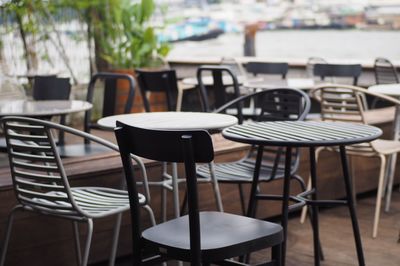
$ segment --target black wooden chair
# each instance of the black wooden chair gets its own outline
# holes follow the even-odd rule
[[[61,78],[54,76],[35,76],[33,80],[32,96],[34,100],[67,100],[70,98],[71,86],[69,78]],[[64,136],[64,132],[59,130],[58,142],[56,142],[60,145],[65,145]],[[60,124],[65,125],[66,123],[66,115],[60,115]]]
[[[238,265],[237,262],[229,261],[230,258],[241,256],[260,249],[272,247],[272,265],[280,265],[281,258],[282,226],[257,219],[220,212],[199,212],[196,171],[195,163],[208,163],[213,160],[214,152],[210,135],[205,131],[169,131],[151,130],[133,127],[118,122],[115,132],[119,147],[124,168],[130,199],[131,212],[133,265],[137,266],[150,264],[172,259],[189,262],[193,266],[216,264],[225,265]],[[130,158],[130,154],[153,160],[184,163],[186,176],[189,214],[152,227],[141,232],[141,222],[139,202],[133,168]],[[150,252],[153,256],[152,261],[148,260],[144,264],[142,255]]]
[[[246,71],[256,76],[260,74],[265,75],[265,74],[270,75],[281,75],[282,79],[285,79],[289,68],[288,63],[280,62],[249,62],[245,64]]]
[[[353,85],[357,85],[360,74],[361,76],[362,70],[362,66],[359,64],[315,64],[313,70],[313,72],[314,76],[318,76],[323,82],[326,77],[345,77],[352,78],[352,83]]]
[[[304,120],[310,109],[310,98],[302,91],[294,89],[282,88],[284,89],[276,89],[266,90],[243,96],[232,101],[219,108],[214,112],[225,113],[233,106],[243,107],[250,101],[254,101],[254,105],[252,116],[247,112],[245,118],[252,121],[271,121],[294,120]],[[205,164],[198,168],[198,176],[202,178],[209,178],[214,174],[219,183],[237,184],[239,188],[242,210],[245,215],[246,211],[244,196],[242,184],[252,184],[255,162],[256,149],[254,146],[245,157],[237,161],[222,163],[214,163],[214,172],[213,174]],[[265,146],[263,162],[259,182],[269,182],[284,177],[284,150]],[[299,164],[299,151],[294,149],[291,171],[293,179],[298,181],[302,189],[305,190],[305,185],[303,179],[296,174]],[[238,116],[239,123],[244,123],[244,116]]]
[[[146,113],[151,111],[149,100],[147,97],[147,92],[164,92],[166,96],[167,110],[170,111],[175,111],[174,102],[174,97],[177,93],[178,89],[177,79],[175,70],[169,70],[151,71],[139,69],[135,69],[136,76],[138,81],[139,87],[141,91],[143,101]]]
[[[114,115],[116,114],[117,82],[119,80],[126,80],[129,84],[127,99],[124,106],[124,113],[130,113],[133,105],[135,89],[135,82],[132,76],[127,74],[101,72],[93,75],[89,83],[87,91],[86,101],[93,103],[94,99],[95,83],[100,80],[104,80],[105,84],[102,108],[101,113],[99,118]],[[103,152],[106,150],[102,146],[91,143],[89,139],[85,139],[83,144],[64,145],[59,147],[59,152],[62,157],[67,157],[84,156]],[[84,123],[84,132],[90,133],[92,129],[101,129],[93,119],[93,108],[85,112]]]
[[[200,92],[202,109],[205,112],[210,112],[222,106],[231,100],[240,97],[239,84],[236,76],[233,72],[228,66],[219,66],[205,65],[199,67],[197,71],[197,76],[198,84]],[[209,81],[205,80],[211,75],[212,79]],[[236,111],[241,112],[239,109]]]

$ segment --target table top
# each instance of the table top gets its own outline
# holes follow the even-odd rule
[[[92,108],[92,104],[88,102],[84,101],[72,100],[46,100],[42,101],[22,100],[0,100],[0,116],[34,116],[38,117],[43,116],[49,116],[66,114],[76,112],[84,111],[88,110]]]
[[[256,122],[233,126],[223,130],[222,134],[227,139],[239,142],[251,144],[278,146],[303,147],[320,146],[327,146],[346,145],[371,141],[382,135],[381,129],[372,126],[361,124],[355,124],[343,122],[302,121],[280,121],[278,122]]]
[[[114,128],[117,120],[129,125],[134,126],[151,129],[174,130],[196,130],[200,129],[209,130],[221,130],[224,128],[237,124],[238,122],[237,118],[234,116],[223,114],[196,112],[151,112],[149,113],[140,113],[117,115],[102,118],[97,121],[98,125],[103,128],[108,129]]]
[[[400,83],[396,83],[398,84],[382,84],[374,85],[369,87],[368,90],[372,92],[379,93],[391,96],[399,97],[400,95]]]
[[[197,77],[188,77],[190,78],[186,78],[182,79],[182,83],[186,85],[197,86],[198,84]],[[211,76],[203,76],[202,80],[203,80],[204,85],[208,86],[213,84],[213,77]],[[223,76],[222,79],[223,84],[230,85],[233,83],[232,78],[233,77],[227,76]],[[243,76],[237,76],[238,83],[241,84],[242,84],[247,81],[247,78]],[[259,81],[262,79],[254,79],[254,81]]]
[[[247,82],[244,83],[243,86],[249,88],[264,89],[268,89],[280,87],[287,87],[306,90],[307,89],[311,89],[315,86],[315,82],[314,79],[310,78],[286,78],[288,79],[266,80],[261,80],[255,81],[251,80]]]

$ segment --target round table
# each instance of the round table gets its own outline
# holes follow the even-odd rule
[[[196,77],[190,77],[188,78],[184,78],[182,81],[183,84],[187,85],[196,86],[198,85],[198,81]],[[213,77],[211,76],[204,76],[202,79],[203,83],[205,86],[209,86],[214,84]],[[222,79],[223,84],[230,85],[233,83],[232,78],[229,76],[223,76]],[[237,76],[237,79],[239,84],[243,84],[245,82],[246,78],[243,76]],[[260,79],[255,80],[258,81],[260,81]]]
[[[4,101],[0,100],[0,116],[18,116],[41,117],[47,117],[57,115],[69,114],[70,113],[84,111],[88,110],[92,108],[92,104],[88,102],[84,101],[72,100],[47,100],[43,101],[21,100],[11,100]]]
[[[257,122],[233,126],[223,130],[222,134],[226,138],[230,140],[249,144],[258,145],[258,149],[250,195],[248,210],[248,215],[253,217],[255,208],[255,200],[270,197],[273,195],[263,195],[257,192],[258,183],[263,151],[263,146],[280,146],[286,148],[284,186],[282,200],[282,225],[284,229],[283,258],[285,258],[286,248],[288,214],[289,208],[290,184],[290,179],[291,175],[290,171],[292,152],[292,148],[297,147],[308,147],[310,151],[310,169],[312,189],[296,196],[298,200],[310,205],[313,211],[312,219],[314,239],[314,251],[315,265],[320,265],[320,259],[318,221],[318,206],[323,205],[347,204],[350,212],[354,236],[356,244],[359,265],[365,265],[360,234],[352,195],[352,191],[346,155],[345,145],[372,141],[382,135],[382,131],[378,128],[372,126],[339,122],[303,121],[283,121],[279,122]],[[346,192],[346,201],[330,200],[317,200],[317,186],[315,148],[319,146],[339,146]],[[309,195],[313,196],[311,200],[305,197]]]
[[[315,85],[315,83],[314,79],[308,78],[287,78],[289,79],[269,80],[251,80],[247,82],[244,82],[243,86],[247,88],[254,89],[268,89],[280,87],[287,87],[299,89],[306,90],[312,89]]]
[[[99,126],[105,129],[113,129],[116,125],[117,120],[129,125],[151,129],[181,130],[196,130],[200,129],[209,130],[220,130],[238,123],[238,119],[231,115],[211,113],[195,112],[151,112],[147,113],[140,113],[116,115],[102,118],[97,121]]]
[[[132,126],[140,127],[150,129],[173,130],[206,130],[219,131],[227,127],[234,125],[238,123],[238,119],[234,116],[224,114],[195,112],[152,112],[148,113],[140,113],[116,115],[102,118],[97,121],[98,125],[105,129],[113,129],[116,125],[116,120]],[[174,206],[175,217],[180,217],[179,185],[178,187],[178,182],[183,182],[186,180],[178,178],[177,163],[172,163],[172,175],[167,174],[166,162],[163,165],[163,177],[167,179],[161,182],[161,186],[173,192]],[[216,199],[218,210],[223,211],[222,202],[220,196],[219,187],[216,179],[212,179],[211,182],[212,182]],[[214,168],[211,162],[209,165],[210,169]],[[164,210],[163,215],[164,219],[166,218],[166,214]],[[160,185],[160,183],[156,183],[155,185]]]

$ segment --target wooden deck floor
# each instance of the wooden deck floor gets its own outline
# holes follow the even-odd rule
[[[396,188],[393,195],[391,211],[388,213],[382,213],[379,228],[379,233],[377,239],[372,239],[372,221],[375,203],[375,196],[372,194],[358,201],[357,209],[362,238],[363,247],[366,261],[366,265],[375,265],[396,266],[400,265],[400,243],[397,243],[400,226],[400,194]],[[338,207],[320,211],[320,232],[325,258],[321,265],[328,266],[344,265],[342,266],[358,265],[357,260],[349,216],[346,207]],[[309,223],[300,224],[297,216],[290,219],[289,224],[287,266],[300,266],[313,265],[312,233]],[[269,251],[262,252],[252,255],[252,263],[263,262],[269,255]],[[124,266],[131,265],[129,258],[123,258],[118,260],[117,266]],[[167,265],[177,265],[173,261]],[[105,264],[96,264],[96,266],[101,266]]]

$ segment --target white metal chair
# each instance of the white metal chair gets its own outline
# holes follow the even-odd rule
[[[71,187],[62,164],[52,133],[52,129],[61,130],[93,141],[115,151],[119,151],[117,146],[100,138],[78,130],[50,122],[36,119],[19,117],[6,117],[0,120],[3,125],[6,139],[13,184],[18,203],[10,213],[2,251],[0,265],[4,266],[14,215],[17,210],[24,210],[71,220],[73,223],[78,265],[87,265],[93,230],[93,219],[100,218],[112,215],[117,215],[116,223],[114,229],[109,265],[114,265],[122,213],[129,209],[129,201],[128,192],[124,190],[102,187]],[[135,156],[131,158],[136,161],[142,172],[144,187],[144,194],[139,194],[140,205],[149,212],[151,220],[154,225],[154,216],[148,204],[149,198],[149,192],[147,186],[147,178],[143,163]],[[84,251],[82,256],[80,246],[78,226],[78,222],[87,223],[88,231]]]
[[[366,94],[389,102],[393,104],[400,105],[400,101],[394,98],[380,94],[374,93],[362,88],[354,86],[333,84],[319,85],[311,91],[311,95],[321,103],[321,118],[325,121],[333,121],[357,123],[361,123],[366,124],[365,116],[364,112],[366,108],[364,100]],[[376,157],[380,159],[381,163],[378,181],[378,189],[373,226],[373,238],[377,237],[379,219],[382,199],[385,185],[385,179],[389,180],[393,179],[395,169],[391,169],[386,166],[387,157],[400,151],[400,142],[395,140],[378,139],[369,143],[365,143],[348,146],[346,148],[348,155],[353,156]],[[318,158],[319,153],[324,150],[337,151],[335,148],[322,148],[316,149],[316,157]],[[305,210],[304,208],[301,221],[303,222],[305,218]]]

